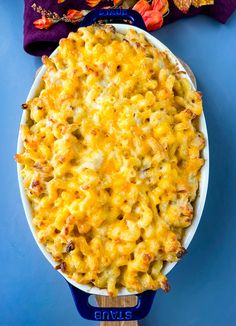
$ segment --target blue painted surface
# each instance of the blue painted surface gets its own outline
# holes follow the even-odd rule
[[[209,190],[205,210],[197,233],[189,248],[189,253],[174,269],[168,276],[173,289],[169,294],[157,293],[151,312],[145,320],[140,322],[140,326],[232,326],[236,324],[236,283],[235,278],[236,260],[235,247],[236,231],[235,194],[236,168],[236,13],[226,25],[221,25],[207,17],[198,17],[179,21],[170,25],[155,33],[172,51],[189,63],[197,76],[199,88],[204,94],[204,106],[209,132],[211,161]],[[23,5],[21,0],[8,1],[0,0],[0,82],[1,90],[0,149],[1,179],[0,270],[0,326],[76,326],[98,326],[98,322],[86,321],[78,315],[69,289],[65,281],[48,263],[42,255],[34,241],[25,220],[18,189],[16,169],[13,157],[16,150],[16,142],[21,112],[20,105],[25,99],[37,68],[40,64],[40,60],[25,54],[22,49],[22,19]]]

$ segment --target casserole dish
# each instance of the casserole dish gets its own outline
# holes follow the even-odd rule
[[[80,284],[72,280],[62,273],[69,284],[78,309],[82,317],[95,320],[135,320],[144,318],[149,311],[156,291],[148,291],[138,294],[138,302],[135,307],[123,308],[97,308],[92,306],[88,303],[88,299],[91,294],[100,295],[108,295],[107,290]],[[117,24],[112,24],[119,33],[124,33],[129,29],[133,29],[139,33],[143,33],[148,41],[155,47],[162,51],[167,53],[170,60],[188,79],[193,89],[194,87],[187,73],[181,64],[173,54],[159,41],[144,31],[145,27],[140,15],[134,11],[117,9],[118,10],[95,10],[86,16],[81,25],[82,26],[87,26],[94,23],[99,20],[110,18],[127,19],[133,23],[133,25]],[[199,186],[199,195],[195,202],[195,207],[193,223],[186,231],[182,242],[184,247],[187,248],[197,228],[203,209],[207,191],[209,162],[208,145],[203,149],[203,156],[205,160],[205,164],[201,171],[201,180]],[[26,216],[33,235],[42,252],[51,264],[56,268],[56,264],[43,245],[38,242],[32,222],[32,214],[30,204],[27,198],[20,173],[21,168],[18,164],[18,173],[21,196]],[[43,67],[36,78],[28,96],[27,101],[37,96],[41,83],[42,76],[44,75],[46,68]],[[200,115],[199,130],[203,133],[207,144],[207,130],[204,115]],[[162,271],[166,274],[174,267],[175,263],[167,264]],[[17,153],[21,153],[23,148],[21,139],[19,136]],[[132,294],[124,288],[119,291],[119,295],[129,295]],[[25,124],[27,115],[23,113],[21,124]],[[57,53],[56,49],[51,56],[52,57]]]

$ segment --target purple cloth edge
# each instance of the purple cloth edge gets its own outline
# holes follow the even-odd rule
[[[39,13],[34,12],[31,6],[36,0],[25,0],[24,15],[24,48],[27,53],[37,56],[41,56],[45,54],[49,55],[57,46],[60,39],[67,36],[69,32],[77,30],[78,26],[63,22],[56,24],[47,30],[39,30],[34,27],[33,22],[41,17]],[[168,16],[164,18],[164,24],[168,24],[180,19],[194,16],[198,14],[205,14],[213,17],[222,23],[226,23],[226,22],[236,9],[236,0],[215,0],[215,6],[204,6],[200,8],[196,8],[192,7],[187,14],[184,14],[176,8],[172,1],[169,2],[170,6],[170,12]],[[67,0],[61,4],[57,4],[57,0],[38,0],[36,5],[40,5],[44,8],[50,8],[51,11],[54,11],[61,15],[69,9],[88,9],[84,1]]]

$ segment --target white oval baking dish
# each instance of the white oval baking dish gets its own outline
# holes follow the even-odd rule
[[[186,249],[188,247],[196,231],[201,218],[206,198],[208,184],[209,170],[209,152],[207,128],[204,115],[204,112],[200,118],[199,128],[204,135],[206,141],[206,145],[202,153],[205,163],[201,170],[201,176],[198,194],[195,204],[193,224],[187,228],[183,240],[183,245]],[[161,42],[147,32],[139,28],[132,25],[122,24],[112,24],[118,32],[123,33],[129,29],[133,29],[139,33],[143,33],[148,41],[154,46],[160,50],[166,52],[173,63],[178,66],[179,70],[183,72],[185,76],[189,81],[194,89],[195,88],[187,72],[183,66],[173,53]],[[21,169],[21,165],[17,164],[18,175],[18,179],[21,197],[26,217],[30,228],[34,238],[41,251],[53,267],[55,267],[56,263],[44,247],[37,239],[36,233],[32,224],[32,216],[30,204],[27,198],[24,190],[22,178],[20,173]],[[87,285],[79,284],[69,278],[59,270],[58,270],[68,282],[77,288],[91,294],[102,295],[108,295],[107,290]],[[27,101],[35,97],[39,93],[41,80],[46,70],[44,65],[40,70],[34,81],[26,100]],[[167,263],[163,269],[165,275],[170,272],[176,263]],[[20,135],[18,137],[17,153],[22,153],[23,147]],[[129,295],[132,294],[124,288],[119,291],[119,295]],[[21,124],[25,124],[26,120],[26,113],[23,112],[21,120]],[[57,49],[49,56],[52,57],[57,53]]]

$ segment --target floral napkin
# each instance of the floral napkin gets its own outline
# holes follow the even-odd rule
[[[98,8],[115,5],[118,1],[106,0],[101,1],[93,0],[25,0],[24,19],[24,47],[25,51],[32,55],[39,56],[46,54],[50,54],[57,46],[60,39],[67,36],[70,31],[75,31],[79,27],[80,15],[86,14],[89,9]],[[199,14],[205,14],[213,17],[222,23],[226,22],[236,9],[236,0],[215,0],[213,5],[207,5],[197,8],[197,6],[191,6],[186,14],[177,8],[176,3],[192,3],[187,0],[180,1],[174,0],[170,0],[168,13],[162,23],[167,24],[183,17],[190,17]],[[167,2],[163,0],[153,0],[149,6],[151,8],[153,5],[160,6],[160,3]],[[52,24],[52,19],[47,19],[45,15],[49,10],[53,15],[54,22],[59,22]],[[137,6],[137,10],[142,14],[143,6]],[[160,27],[161,24],[157,24],[156,28]],[[146,0],[141,0],[146,4]],[[160,12],[165,9],[160,8]],[[150,21],[149,16],[146,21]],[[198,1],[194,0],[193,3]],[[42,27],[42,21],[44,25]],[[154,30],[153,28],[149,30]]]

